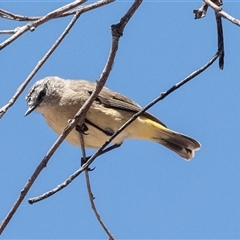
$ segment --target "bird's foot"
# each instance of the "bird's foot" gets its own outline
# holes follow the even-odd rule
[[[87,157],[84,159],[82,156],[81,161],[81,166],[82,166],[89,160],[91,156]],[[86,171],[87,170],[88,171],[92,171],[96,168],[95,167],[93,168],[87,167]]]

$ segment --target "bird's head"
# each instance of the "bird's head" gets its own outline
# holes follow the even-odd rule
[[[59,95],[58,93],[60,89],[61,91],[59,79],[60,81],[61,79],[57,77],[47,77],[43,79],[36,82],[29,91],[26,97],[26,101],[28,105],[28,109],[25,114],[25,116],[29,115],[32,111],[36,110],[41,112],[41,109],[47,106],[49,106],[53,105],[59,101]]]

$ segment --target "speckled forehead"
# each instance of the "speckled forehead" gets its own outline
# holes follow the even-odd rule
[[[37,86],[33,86],[28,92],[25,99],[26,99],[27,102],[30,98],[30,97],[34,91],[36,87]]]
[[[41,84],[38,82],[34,84],[32,88],[31,88],[26,96],[26,101],[29,101],[33,93],[35,92],[36,88],[38,88]]]

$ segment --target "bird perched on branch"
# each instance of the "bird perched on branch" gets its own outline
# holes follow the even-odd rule
[[[26,100],[29,107],[25,115],[29,114],[34,110],[40,112],[44,117],[49,126],[59,135],[63,132],[70,118],[72,120],[77,112],[91,95],[97,84],[84,80],[67,80],[54,76],[50,76],[36,82],[29,91],[26,97]],[[136,113],[141,110],[140,106],[130,99],[116,92],[110,90],[104,87],[88,111],[83,125],[75,127],[66,138],[67,141],[74,145],[80,146],[79,130],[83,132],[84,142],[85,147],[90,148],[99,148],[128,120]],[[144,112],[116,137],[112,142],[116,146],[120,146],[125,139],[138,139],[154,141],[164,146],[173,151],[185,159],[190,161],[194,156],[194,151],[199,149],[201,146],[199,142],[187,136],[169,129],[159,120],[148,112]]]

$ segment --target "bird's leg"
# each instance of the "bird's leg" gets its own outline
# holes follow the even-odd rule
[[[111,129],[109,130],[105,130],[101,128],[87,119],[86,118],[84,122],[81,126],[79,125],[78,125],[75,127],[76,131],[77,131],[84,134],[85,135],[89,135],[86,133],[85,132],[89,130],[86,124],[88,124],[102,132],[108,136],[112,136],[114,133]]]
[[[76,125],[75,130],[76,128],[76,131],[85,135],[89,135],[85,132],[88,131],[88,128],[84,122],[82,125]]]
[[[115,144],[105,149],[101,152],[100,152],[98,156],[99,156],[116,148],[120,147],[122,144],[122,143],[118,144]],[[90,158],[92,156],[89,156],[85,158],[86,159],[81,158],[81,166],[87,162]],[[94,167],[93,169],[89,168],[86,170],[91,171],[92,171],[96,168]]]
[[[84,158],[82,156],[81,161],[81,167],[86,163],[91,156]],[[96,168],[95,167],[93,168],[87,167],[86,171],[87,170],[88,171],[92,171]]]
[[[105,149],[101,152],[100,153],[99,155],[101,155],[112,150],[117,148],[121,146],[123,144],[121,143],[117,144],[112,145]]]
[[[114,133],[114,131],[112,130],[106,130],[101,128],[87,119],[85,119],[85,123],[86,123],[97,129],[102,132],[108,136],[112,136]]]
[[[84,123],[80,126],[81,125],[77,125],[75,129],[79,132],[84,134],[85,135],[89,135],[85,132],[89,130],[86,124],[88,124],[102,132],[108,136],[112,136],[114,133],[114,132],[109,130],[105,130],[101,128],[87,119],[85,117],[85,119]],[[100,152],[98,156],[99,156],[116,148],[120,147],[122,143],[118,144],[115,144],[105,149],[101,152]],[[91,156],[87,157],[85,159],[81,158],[81,166],[86,163]],[[92,171],[96,168],[89,168],[88,166],[87,170],[90,171]]]
[[[86,135],[89,135],[85,132],[88,131],[88,128],[84,122],[82,125],[76,125],[75,129],[77,129],[75,130],[81,134]],[[85,163],[86,163],[89,158],[90,157],[86,157],[85,160],[82,156],[81,161],[81,166]],[[93,169],[89,167],[85,170],[90,171],[92,171],[96,168],[93,168]]]

